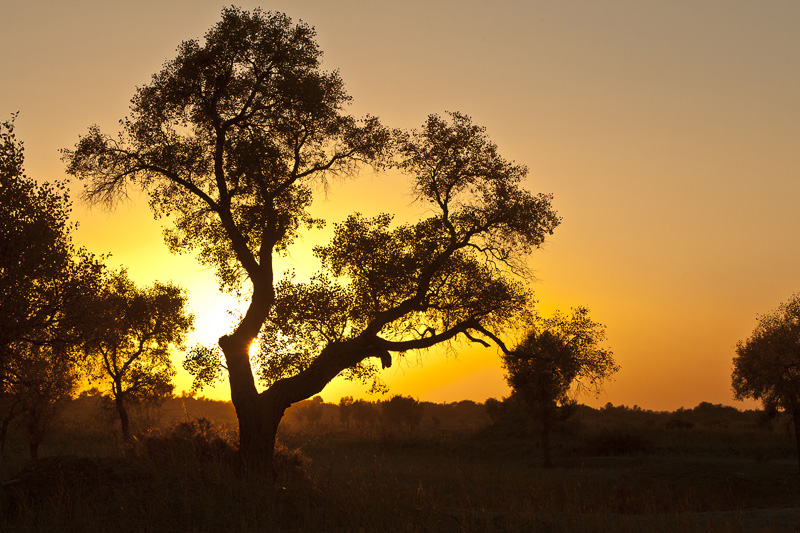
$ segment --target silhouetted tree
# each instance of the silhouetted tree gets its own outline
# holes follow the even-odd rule
[[[56,420],[78,386],[79,373],[73,358],[66,354],[55,352],[53,345],[41,345],[24,344],[17,346],[26,353],[16,353],[11,362],[10,374],[15,377],[6,384],[3,405],[3,418],[0,424],[0,452],[5,449],[6,439],[10,423],[15,419],[19,419],[28,438],[29,447],[32,459],[37,457],[39,445],[53,428]]]
[[[376,408],[374,404],[368,401],[361,399],[353,401],[352,408],[352,417],[357,426],[363,428],[367,425],[373,425],[377,417]]]
[[[22,142],[17,140],[14,131],[15,115],[0,125],[0,402],[3,406],[3,420],[0,429],[0,446],[4,444],[8,425],[15,416],[24,415],[27,419],[33,454],[45,432],[45,427],[65,390],[71,388],[75,348],[81,341],[85,323],[92,319],[86,305],[87,296],[94,293],[99,284],[103,267],[100,261],[83,249],[75,249],[70,236],[75,226],[69,222],[71,204],[65,182],[39,183],[23,174],[24,152]]]
[[[5,387],[14,376],[10,375],[13,358],[18,354],[28,353],[30,345],[60,344],[62,348],[76,339],[76,324],[87,317],[82,298],[95,290],[103,266],[83,249],[75,249],[70,238],[74,225],[69,222],[71,203],[64,182],[39,183],[23,174],[24,155],[22,142],[18,141],[14,133],[14,115],[11,120],[0,123],[0,387]]]
[[[61,353],[55,352],[52,345],[36,346],[28,345],[29,352],[21,359],[22,363],[15,370],[15,380],[10,384],[9,395],[14,398],[19,416],[28,439],[31,458],[37,458],[39,446],[56,424],[58,418],[78,388],[79,372],[73,358]],[[5,435],[0,438],[0,450],[3,446]]]
[[[322,397],[317,395],[311,399],[305,401],[298,405],[298,417],[305,422],[315,426],[317,425],[323,414],[323,405],[324,403]]]
[[[127,406],[158,402],[168,397],[173,391],[172,378],[175,373],[170,357],[170,349],[183,349],[187,331],[191,329],[194,317],[186,308],[187,299],[183,289],[175,285],[156,282],[151,287],[139,288],[129,279],[125,270],[108,274],[105,285],[95,298],[93,305],[96,319],[88,340],[84,343],[91,374],[107,384],[109,397],[113,402],[119,418],[124,440],[130,439],[130,424]]]
[[[280,13],[248,12],[232,7],[222,11],[222,20],[206,34],[204,42],[184,41],[176,58],[137,91],[120,137],[109,137],[93,127],[65,157],[69,173],[86,180],[89,199],[114,201],[134,182],[148,191],[156,215],[170,215],[174,223],[166,235],[173,251],[196,250],[201,262],[215,267],[222,288],[247,297],[250,305],[234,331],[219,340],[239,421],[241,449],[247,461],[258,466],[271,461],[276,430],[286,407],[318,393],[335,375],[375,382],[377,358],[383,367],[391,365],[391,353],[428,348],[461,335],[475,342],[498,341],[497,330],[527,307],[528,291],[512,274],[524,271],[523,256],[542,243],[559,222],[546,195],[534,196],[518,187],[527,170],[502,159],[483,131],[463,115],[431,116],[421,130],[408,135],[394,135],[373,118],[357,121],[342,111],[349,98],[337,73],[322,72],[313,29]],[[380,166],[392,155],[413,178],[413,189],[420,201],[430,206],[431,217],[414,224],[392,227],[390,215],[367,218],[357,214],[336,226],[333,241],[315,251],[326,270],[306,283],[275,279],[273,259],[286,252],[303,227],[321,223],[309,215],[313,183],[354,172],[360,162]],[[193,351],[189,366],[216,365],[204,374],[209,380],[222,374],[221,362],[206,350]],[[249,349],[257,337],[261,355],[255,372],[268,389],[258,393]]]
[[[514,393],[530,410],[539,423],[544,465],[548,467],[553,465],[550,454],[549,436],[552,425],[557,418],[569,416],[576,403],[574,398],[576,394],[587,391],[599,392],[602,382],[620,369],[613,360],[613,353],[600,345],[605,340],[605,326],[590,319],[587,307],[577,307],[569,317],[557,311],[551,318],[541,320],[539,324],[529,331],[520,344],[511,352],[503,355],[503,363],[507,373],[506,378]]]
[[[765,411],[774,412],[777,408],[791,413],[794,424],[799,466],[800,466],[800,294],[795,294],[788,301],[781,303],[776,310],[758,317],[757,324],[751,336],[743,342],[738,343],[733,361],[732,386],[737,399],[751,398],[762,401]]]
[[[385,420],[390,424],[398,427],[403,424],[407,424],[409,431],[413,431],[419,424],[422,418],[424,407],[419,401],[409,396],[393,395],[389,400],[381,403],[381,409]]]
[[[352,396],[345,396],[340,399],[338,412],[341,423],[346,427],[349,427],[350,420],[352,416],[353,410],[353,406],[354,400]]]
[[[503,401],[495,398],[488,398],[485,403],[485,411],[492,423],[498,422],[502,417],[504,412],[504,408]]]

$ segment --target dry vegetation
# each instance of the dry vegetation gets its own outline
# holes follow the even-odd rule
[[[116,426],[94,410],[92,396],[76,400],[41,451],[41,460],[27,462],[23,436],[12,433],[5,453],[3,480],[19,480],[3,488],[2,531],[287,531],[563,531],[793,531],[800,520],[797,504],[800,482],[789,420],[708,404],[669,414],[612,406],[599,410],[583,407],[558,427],[553,438],[555,468],[543,470],[538,440],[520,413],[491,424],[482,405],[471,402],[444,405],[426,404],[419,426],[388,424],[375,404],[373,419],[344,426],[337,405],[303,401],[288,412],[280,433],[281,448],[274,484],[246,475],[237,466],[235,451],[235,418],[230,404],[187,397],[171,399],[156,412],[138,414],[139,437],[133,445],[123,448],[115,437]],[[309,406],[321,414],[304,415]]]

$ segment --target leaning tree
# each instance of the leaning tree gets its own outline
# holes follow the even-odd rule
[[[388,367],[393,353],[426,348],[461,337],[486,345],[488,339],[499,343],[498,330],[525,309],[530,297],[523,280],[526,253],[539,246],[559,222],[547,195],[533,195],[519,187],[527,169],[504,160],[482,130],[463,115],[431,116],[420,130],[405,135],[387,130],[373,117],[356,120],[343,110],[349,99],[338,73],[323,71],[313,29],[282,14],[229,8],[222,11],[222,20],[207,33],[203,42],[188,40],[148,85],[138,88],[120,134],[111,137],[93,126],[65,156],[69,173],[86,180],[88,198],[112,202],[134,184],[148,191],[155,216],[168,215],[173,221],[165,236],[172,251],[195,250],[200,261],[215,268],[221,287],[246,299],[247,308],[233,332],[218,339],[222,362],[211,349],[196,349],[186,364],[204,380],[213,379],[222,368],[227,375],[239,422],[241,454],[253,466],[271,461],[277,427],[286,408],[317,393],[338,374],[368,381],[378,370],[375,360]],[[429,217],[412,224],[394,225],[389,214],[371,218],[356,214],[336,226],[331,243],[314,249],[324,269],[307,282],[275,276],[274,264],[305,228],[322,222],[309,215],[313,186],[333,175],[350,175],[363,163],[378,166],[395,163],[408,173],[418,200],[429,205]],[[251,361],[250,347],[256,341],[261,354]],[[259,393],[256,376],[268,387]]]

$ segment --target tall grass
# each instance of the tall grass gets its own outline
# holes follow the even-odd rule
[[[800,486],[791,440],[782,430],[762,431],[747,427],[704,427],[668,429],[662,421],[605,418],[569,420],[553,437],[555,469],[543,469],[536,437],[523,431],[508,435],[489,427],[481,431],[426,428],[411,433],[380,428],[304,427],[282,429],[277,475],[273,481],[244,473],[235,457],[236,436],[229,425],[190,420],[143,435],[133,444],[124,447],[107,440],[90,445],[98,434],[83,435],[77,429],[52,450],[58,454],[27,464],[17,460],[15,472],[4,472],[4,479],[14,477],[21,482],[4,490],[0,531],[609,531],[718,531],[787,530],[800,520],[796,510]]]

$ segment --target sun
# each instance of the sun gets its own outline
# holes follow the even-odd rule
[[[258,339],[255,339],[250,345],[248,351],[249,356],[251,360],[258,355],[259,350]]]

